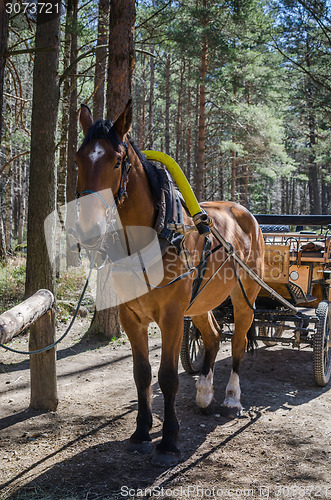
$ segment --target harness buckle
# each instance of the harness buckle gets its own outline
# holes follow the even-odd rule
[[[196,231],[197,229],[195,226],[191,225],[186,225],[182,223],[177,223],[171,222],[173,223],[168,223],[167,228],[172,231],[185,235],[193,231]]]

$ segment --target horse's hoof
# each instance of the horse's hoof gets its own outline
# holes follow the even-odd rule
[[[242,408],[240,407],[235,407],[227,406],[223,405],[221,408],[221,415],[229,419],[233,419],[238,418],[242,416]]]
[[[152,452],[152,442],[150,441],[137,442],[129,441],[127,446],[127,450],[131,453],[144,454],[142,455],[151,454]]]
[[[177,465],[180,461],[180,452],[176,453],[168,452],[164,452],[156,451],[153,456],[152,459],[152,464],[156,466],[165,467],[172,467]]]

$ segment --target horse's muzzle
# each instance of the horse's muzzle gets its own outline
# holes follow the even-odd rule
[[[96,224],[89,230],[84,230],[78,222],[75,227],[69,229],[67,234],[70,241],[70,246],[74,247],[78,244],[88,250],[98,250],[102,242],[104,235],[104,231],[100,224]]]

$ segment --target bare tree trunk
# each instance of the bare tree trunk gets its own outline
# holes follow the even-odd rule
[[[321,213],[323,214],[327,214],[328,212],[328,198],[327,200],[328,195],[328,191],[330,188],[331,187],[327,185],[327,180],[325,177],[325,173],[326,172],[322,171],[321,176],[321,195],[322,209]]]
[[[190,81],[191,73],[191,67],[189,64],[188,77],[187,103],[187,109],[186,113],[187,115],[186,138],[186,175],[190,183],[192,166],[191,162],[192,162],[191,156],[192,140],[192,115],[191,117],[192,109],[192,105],[191,98],[192,100],[191,91]]]
[[[13,203],[13,164],[11,163],[8,168],[8,174],[6,190],[6,236],[7,252],[12,255],[13,252],[13,209],[12,211]],[[10,158],[10,151],[8,156]]]
[[[155,74],[155,70],[154,57],[150,55],[150,78],[149,101],[149,110],[148,133],[148,138],[147,145],[148,149],[153,149],[154,140],[153,127],[154,100],[154,94]],[[150,52],[154,53],[154,47],[152,47]]]
[[[105,81],[107,61],[107,47],[99,48],[96,52],[96,62],[94,80],[94,84],[95,92],[93,98],[93,116],[94,120],[103,118],[104,114],[105,94]],[[109,20],[110,0],[100,0],[99,4],[98,27],[98,35],[97,46],[103,46],[107,45],[108,39]]]
[[[22,166],[21,164],[20,171],[20,184],[21,188],[20,203],[19,217],[18,232],[18,244],[21,245],[23,244],[24,234],[24,229],[26,214],[26,163],[24,162]]]
[[[107,95],[106,101],[107,107],[107,118],[113,121],[121,114],[132,95],[132,79],[135,61],[134,48],[134,26],[136,14],[135,9],[135,0],[112,0],[110,7],[109,50],[108,68]]]
[[[219,196],[219,200],[224,200],[224,182],[223,163],[223,156],[221,152],[220,155],[220,160],[218,172],[218,186]]]
[[[45,218],[56,208],[56,169],[55,160],[57,120],[59,97],[58,66],[59,62],[60,18],[61,5],[60,0],[52,0],[52,13],[38,12],[35,44],[36,48],[43,47],[48,47],[53,50],[49,52],[38,51],[35,56],[33,78],[33,97],[31,131],[31,149],[30,166],[27,261],[26,278],[26,295],[30,296],[39,289],[44,288],[50,290],[55,296],[55,278],[48,254],[45,235],[42,229]],[[54,348],[45,353],[30,356],[31,380],[31,406],[36,409],[44,409],[55,410],[58,404],[56,384],[56,354]],[[54,314],[48,314],[30,329],[30,346],[34,348],[53,343],[55,339],[55,321]]]
[[[5,230],[4,226],[3,219],[4,218],[0,217],[0,260],[2,260],[2,261],[7,259],[7,255],[5,237]]]
[[[4,79],[6,59],[5,55],[4,55],[7,51],[8,30],[9,16],[6,10],[7,5],[11,4],[12,1],[0,0],[0,143],[1,145],[2,129],[2,121],[3,101],[3,97]]]
[[[171,58],[170,54],[167,55],[166,68],[166,96],[165,103],[166,107],[165,112],[165,150],[166,154],[170,155],[170,74],[171,62]]]
[[[58,205],[61,206],[65,205],[66,201],[67,166],[67,156],[68,134],[69,118],[70,96],[70,80],[67,76],[63,82],[62,103],[62,113],[61,130],[60,147],[58,173]],[[68,0],[67,6],[64,42],[64,49],[63,64],[65,69],[69,66],[70,62],[71,44],[72,16],[73,4],[72,0]],[[65,211],[61,211],[62,214]]]
[[[67,159],[68,137],[69,118],[70,98],[70,78],[66,77],[63,83],[62,102],[62,116],[60,132],[60,147],[58,168],[57,181],[58,188],[57,195],[57,199],[58,207],[62,209],[58,211],[61,225],[64,229],[66,226],[66,220],[67,212],[66,208],[67,198]],[[64,43],[64,49],[63,64],[65,69],[70,65],[71,43],[73,0],[68,0],[67,4]],[[63,253],[62,245],[64,244],[61,237],[56,243],[57,247],[56,256],[56,274],[58,278],[60,274],[61,256]]]
[[[145,143],[145,131],[146,109],[146,76],[145,57],[142,53],[141,58],[142,74],[141,83],[139,83],[139,91],[136,97],[137,121],[137,143],[139,148],[143,150]]]
[[[313,105],[314,96],[313,91],[313,86],[309,76],[305,79],[307,80],[306,100],[308,111],[309,146],[310,153],[308,159],[308,177],[309,179],[308,184],[309,188],[310,210],[311,214],[321,214],[321,202],[319,186],[318,168],[316,162],[314,148],[316,144],[316,120]],[[308,35],[306,41],[306,62],[308,69],[311,67],[311,59],[310,40]]]
[[[194,128],[195,132],[194,139],[194,160],[193,177],[194,189],[196,192],[197,176],[198,154],[199,142],[199,117],[200,95],[200,88],[198,83],[196,86],[195,112],[195,119]]]
[[[206,87],[207,65],[207,37],[205,33],[203,36],[200,75],[200,92],[199,115],[199,131],[198,154],[198,160],[196,176],[196,182],[195,186],[197,199],[200,200],[204,197],[203,188],[203,183],[205,164],[205,151],[206,129],[206,107],[205,103],[206,97]],[[206,6],[206,0],[202,2],[205,9]]]
[[[314,147],[316,143],[315,128],[315,117],[313,113],[310,113],[309,118],[309,145],[310,153],[308,159],[308,178],[310,205],[310,212],[313,214],[321,214],[321,203],[319,185],[318,167],[317,167],[315,159]]]
[[[4,201],[4,184],[3,179],[4,178],[0,177],[0,260],[5,260],[7,259],[7,255],[5,237],[4,214],[5,216]]]
[[[176,145],[175,156],[176,162],[179,162],[179,156],[181,147],[182,139],[182,101],[183,89],[185,69],[185,59],[183,59],[182,62],[181,68],[180,85],[178,95],[177,111],[176,122]]]
[[[107,118],[114,122],[122,112],[132,95],[132,79],[135,61],[134,48],[135,6],[135,0],[112,0],[110,7],[109,48],[107,92],[106,102],[107,112]],[[96,311],[90,327],[90,332],[97,332],[102,334],[108,338],[118,337],[121,335],[121,331],[117,307],[105,310]]]
[[[246,163],[243,167],[243,173],[244,177],[243,182],[244,180],[243,201],[243,205],[247,208],[249,209],[248,189],[249,178],[249,174],[247,166],[247,164]]]
[[[236,156],[236,152],[234,151],[232,151],[231,156],[231,201],[236,201],[236,181],[237,173]]]
[[[67,157],[67,179],[66,194],[67,202],[71,202],[75,199],[77,190],[77,166],[75,160],[75,156],[77,148],[77,138],[78,132],[77,121],[78,117],[77,104],[77,79],[76,75],[77,71],[77,65],[73,65],[70,76],[70,91],[69,114],[68,140]],[[77,25],[78,0],[73,0],[72,13],[72,20],[73,28],[71,32],[70,64],[73,64],[77,57],[77,40],[78,36]],[[67,244],[66,255],[67,267],[78,267],[80,263],[79,254],[71,250]],[[67,227],[73,226],[76,221],[67,220]],[[69,211],[68,217],[73,216],[73,211]]]

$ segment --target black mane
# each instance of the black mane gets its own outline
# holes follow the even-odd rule
[[[121,142],[113,125],[113,122],[109,120],[99,119],[91,126],[85,137],[80,149],[81,150],[91,142],[94,142],[99,139],[104,139],[111,142],[117,152],[121,143]],[[155,205],[158,207],[160,201],[161,193],[165,188],[162,176],[159,169],[152,163],[148,161],[140,151],[131,138],[128,140],[138,157],[146,173]]]
[[[160,169],[156,167],[156,165],[147,160],[145,156],[141,152],[130,137],[130,143],[132,147],[137,155],[143,167],[146,174],[148,180],[155,205],[158,207],[160,201],[161,191],[166,189],[164,182],[164,178],[161,173]]]

